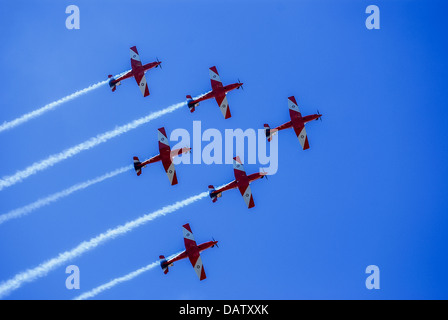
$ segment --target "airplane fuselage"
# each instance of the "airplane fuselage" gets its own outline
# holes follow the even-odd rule
[[[189,255],[193,255],[196,251],[200,253],[201,252],[205,250],[215,246],[218,242],[219,241],[210,241],[206,242],[196,246],[192,246],[188,248],[180,254],[172,259],[166,262],[166,265],[170,265],[175,262],[181,260],[188,258]]]
[[[157,67],[162,63],[160,62],[152,62],[142,66],[141,68],[138,68],[138,70],[131,70],[122,76],[116,79],[111,80],[110,83],[111,85],[116,84],[123,80],[130,78],[135,76],[135,74],[141,72],[145,73],[149,70],[153,68]]]
[[[240,83],[234,83],[222,87],[216,88],[197,99],[189,102],[190,105],[193,105],[203,101],[217,97],[227,93],[228,92],[239,88],[242,84]]]
[[[218,194],[223,192],[226,191],[234,189],[238,187],[238,180],[235,180],[231,182],[219,189],[214,191],[213,194]],[[261,173],[257,172],[258,173],[254,173],[247,176],[249,183],[253,183],[252,182],[262,178],[266,175],[265,173]]]
[[[271,130],[275,130],[279,131],[293,127],[293,126],[300,127],[311,121],[319,119],[322,116],[319,114],[312,114],[314,115],[309,115],[304,117],[298,118],[293,118],[289,121],[277,127]]]
[[[149,164],[154,163],[160,161],[161,161],[161,156],[159,155],[161,154],[157,155],[141,163],[138,167],[138,168],[142,168]]]
[[[172,158],[176,156],[180,155],[184,153],[190,152],[191,148],[180,148],[171,151],[170,149],[164,149],[160,150],[160,154],[157,155],[143,162],[138,165],[135,165],[136,169],[143,168],[147,165],[153,163],[157,162],[162,160],[163,157],[170,157]]]

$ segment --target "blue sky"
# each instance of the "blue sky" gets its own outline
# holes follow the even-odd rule
[[[287,97],[294,94],[304,115],[320,110],[324,121],[310,123],[307,128],[311,149],[302,151],[292,129],[279,134],[279,170],[276,175],[251,185],[256,207],[248,211],[237,190],[227,192],[215,205],[207,198],[122,236],[70,262],[81,269],[81,290],[76,292],[65,289],[65,267],[59,268],[43,278],[23,286],[6,298],[16,299],[67,299],[155,261],[161,253],[167,255],[183,250],[181,226],[189,221],[198,243],[218,239],[221,247],[203,252],[207,280],[199,282],[188,261],[178,262],[165,277],[158,268],[98,296],[102,299],[339,299],[448,298],[445,273],[448,214],[447,185],[447,53],[445,17],[447,6],[443,1],[323,1],[148,1],[57,1],[17,1],[0,4],[1,49],[0,66],[2,73],[0,121],[10,120],[130,67],[129,47],[136,45],[145,64],[159,57],[164,67],[147,73],[151,96],[143,99],[133,79],[125,81],[113,94],[106,85],[28,123],[0,135],[0,177],[7,175],[103,132],[185,99],[186,94],[198,95],[210,89],[208,67],[216,65],[224,82],[244,81],[246,90],[229,93],[228,99],[233,118],[224,120],[214,101],[203,102],[192,115],[186,107],[70,159],[0,192],[0,214],[20,207],[49,194],[131,163],[132,156],[148,157],[157,153],[156,129],[164,125],[168,132],[180,127],[191,130],[193,120],[202,120],[202,128],[261,128],[266,122],[274,126],[288,121]],[[170,186],[160,164],[147,167],[139,178],[131,171],[80,192],[22,218],[0,225],[0,281],[6,280],[110,228],[205,190],[209,184],[219,185],[233,179],[232,165],[178,165],[179,186]],[[373,263],[381,269],[381,290],[370,291],[365,288],[365,268]],[[364,26],[366,6],[376,3],[381,11],[381,29],[370,31]],[[81,30],[65,29],[65,7],[76,3],[81,10]],[[258,170],[258,165],[245,165],[248,174]]]

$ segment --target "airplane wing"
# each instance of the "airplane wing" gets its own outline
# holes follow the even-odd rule
[[[288,97],[288,105],[291,119],[296,118],[301,118],[302,116],[299,110],[296,100],[294,96],[290,96],[292,97]]]
[[[196,253],[198,254],[193,255],[189,255],[189,259],[199,279],[202,280],[206,279],[206,276],[202,261],[199,252]]]
[[[194,269],[200,280],[205,280],[206,276],[200,255],[199,251],[189,224],[185,224],[183,227],[183,231],[185,247],[190,261]]]
[[[132,69],[133,70],[137,69],[143,66],[142,65],[136,46],[134,46],[130,48],[131,65]]]
[[[136,47],[135,46],[130,48],[131,66],[133,73],[135,79],[144,97],[148,96],[149,95],[149,91],[146,78],[145,75],[141,61]]]
[[[165,170],[170,181],[171,185],[175,185],[178,183],[177,176],[173,162],[172,163],[171,159],[162,158],[162,163]]]
[[[306,132],[305,126],[302,123],[302,125],[295,126],[297,125],[293,125],[293,128],[299,140],[303,150],[309,149],[309,144]]]
[[[144,73],[136,75],[135,76],[136,81],[144,97],[148,96],[150,95],[149,90],[147,83],[146,77]]]
[[[251,190],[249,183],[249,179],[247,177],[246,173],[242,164],[239,157],[238,156],[234,158],[233,167],[234,165],[234,173],[237,183],[238,188],[245,202],[249,209],[255,206]]]
[[[158,133],[159,151],[171,150],[170,149],[169,140],[168,140],[165,128],[163,127],[162,127],[158,129]]]
[[[219,76],[218,72],[215,66],[209,68],[209,72],[211,81],[211,85],[213,90],[219,88],[223,87],[222,83]]]
[[[227,103],[227,98],[225,92],[224,94],[215,96],[216,102],[217,102],[224,117],[227,119],[231,117],[231,115],[228,102]]]
[[[163,127],[158,129],[159,150],[160,152],[161,160],[164,168],[170,181],[171,185],[176,185],[178,182],[174,164],[171,157],[171,151],[168,140],[165,130]]]
[[[305,127],[303,123],[297,124],[296,119],[298,119],[302,118],[302,116],[299,110],[296,100],[294,96],[292,96],[288,98],[288,105],[290,113],[291,120],[293,127],[294,130],[299,140],[303,150],[309,149],[309,145]]]

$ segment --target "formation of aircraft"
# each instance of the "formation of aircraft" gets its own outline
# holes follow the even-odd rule
[[[318,112],[317,114],[310,115],[303,117],[302,116],[299,110],[296,100],[294,96],[290,96],[288,99],[288,103],[290,118],[291,120],[273,129],[270,128],[268,124],[264,124],[265,132],[267,138],[270,143],[273,135],[284,129],[293,128],[295,133],[298,138],[303,150],[309,149],[309,145],[308,138],[306,133],[305,124],[311,121],[321,119],[322,115]]]
[[[235,180],[216,190],[213,185],[209,185],[209,195],[213,202],[216,202],[218,198],[222,196],[222,192],[233,189],[238,188],[248,208],[252,208],[255,206],[250,186],[253,181],[266,177],[266,173],[254,173],[247,176],[242,163],[239,156],[233,158],[233,165]]]
[[[235,89],[243,88],[243,83],[240,82],[231,84],[224,86],[221,81],[216,66],[212,66],[209,70],[210,77],[212,90],[204,95],[196,99],[192,99],[191,95],[186,95],[188,105],[190,112],[194,112],[196,107],[198,106],[200,102],[210,99],[215,98],[216,101],[225,119],[231,118],[231,115],[228,103],[226,93]]]
[[[173,266],[173,263],[183,259],[188,258],[190,261],[196,273],[200,280],[206,279],[206,276],[200,254],[203,251],[209,248],[218,247],[218,241],[210,241],[197,245],[195,240],[191,229],[188,223],[183,226],[183,234],[185,247],[185,251],[175,256],[167,261],[163,255],[158,256],[161,260],[160,265],[164,273],[167,274],[169,271],[169,267]]]
[[[159,154],[141,163],[138,157],[133,157],[134,163],[134,168],[137,176],[140,176],[142,172],[142,168],[146,167],[146,165],[160,161],[161,161],[165,170],[172,186],[178,184],[177,176],[173,162],[173,158],[182,154],[190,152],[191,148],[188,147],[171,150],[165,129],[164,127],[158,129],[158,138]]]
[[[157,60],[157,61],[142,65],[139,54],[137,50],[136,46],[130,47],[131,66],[131,70],[127,72],[123,75],[116,79],[114,79],[112,75],[107,76],[110,78],[109,85],[113,92],[116,90],[116,86],[121,84],[121,81],[129,78],[134,77],[144,97],[148,96],[150,95],[146,78],[145,73],[149,70],[153,68],[161,67],[161,62]]]
[[[217,246],[218,242],[214,240],[197,245],[195,241],[189,224],[182,225],[185,245],[185,251],[167,260],[163,255],[159,256],[162,270],[166,275],[174,262],[188,258],[200,280],[204,280],[206,277],[200,254],[204,250]],[[259,172],[247,175],[242,162],[237,155],[233,160],[233,165],[235,180],[217,189],[213,185],[209,185],[209,195],[214,204],[221,196],[223,192],[238,188],[248,208],[253,208],[255,205],[250,185],[254,181],[266,177],[267,173]],[[141,162],[138,157],[134,157],[134,167],[137,177],[141,175],[142,169],[149,164],[161,161],[171,184],[176,185],[178,181],[172,158],[191,151],[188,147],[171,150],[164,126],[158,129],[159,154]],[[187,94],[187,102],[190,112],[194,112],[200,102],[214,98],[218,105],[225,119],[232,117],[227,99],[227,92],[244,87],[240,81],[224,86],[221,81],[216,67],[214,66],[209,69],[212,90],[196,99]],[[268,124],[264,124],[265,134],[269,142],[275,134],[284,129],[292,128],[300,141],[303,150],[309,149],[309,144],[305,124],[313,120],[321,119],[321,113],[304,116],[300,113],[295,97],[290,95],[288,102],[290,121],[272,129]],[[158,61],[142,65],[136,46],[130,48],[131,62],[132,69],[116,79],[109,75],[109,85],[114,92],[123,79],[134,77],[144,97],[149,95],[148,87],[145,72],[153,68],[161,67],[162,62]]]

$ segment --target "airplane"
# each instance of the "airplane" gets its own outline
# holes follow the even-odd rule
[[[134,77],[144,97],[145,97],[150,95],[145,74],[149,70],[153,68],[161,67],[161,63],[157,58],[157,61],[142,65],[136,46],[130,47],[131,66],[131,70],[127,72],[123,75],[116,79],[112,75],[108,75],[109,80],[109,85],[113,92],[116,90],[116,86],[121,84],[121,81],[129,78]]]
[[[199,245],[196,244],[194,237],[189,224],[188,223],[183,226],[183,234],[185,246],[186,250],[170,259],[167,261],[163,255],[158,256],[161,260],[160,265],[165,275],[169,272],[169,267],[173,266],[174,262],[184,259],[188,257],[196,273],[201,281],[207,278],[204,269],[201,258],[200,253],[201,252],[209,248],[218,247],[216,240],[206,242]]]
[[[211,91],[200,97],[196,99],[193,99],[190,94],[186,96],[188,105],[190,112],[194,112],[196,107],[198,106],[200,102],[209,99],[214,98],[218,104],[223,115],[227,119],[231,117],[229,106],[227,100],[226,93],[235,89],[243,88],[243,84],[238,79],[238,83],[235,83],[224,86],[221,81],[217,70],[215,66],[214,66],[210,68],[209,67],[209,71],[211,82],[212,91]]]
[[[254,173],[248,176],[247,176],[242,163],[239,156],[233,158],[233,166],[234,170],[235,180],[221,187],[216,190],[213,185],[209,185],[209,195],[213,202],[217,202],[218,198],[222,196],[222,192],[233,189],[238,188],[248,208],[251,208],[255,206],[251,190],[249,184],[254,181],[263,178],[268,174],[264,172],[262,173]]]
[[[278,131],[290,128],[293,128],[298,138],[303,150],[309,149],[309,144],[308,139],[305,128],[305,124],[313,120],[322,120],[321,117],[322,115],[317,110],[317,114],[310,115],[303,117],[300,112],[296,101],[294,96],[288,97],[288,104],[291,121],[281,125],[273,129],[270,128],[268,124],[264,124],[265,134],[269,142],[270,142],[273,136],[278,133]]]
[[[191,152],[191,148],[182,148],[171,150],[167,136],[164,127],[158,129],[159,150],[159,154],[141,163],[138,157],[133,157],[134,163],[134,168],[137,176],[140,176],[142,172],[142,168],[146,167],[146,165],[156,162],[161,161],[165,170],[170,181],[171,185],[176,185],[178,182],[176,173],[172,159],[176,156],[178,156],[184,153]]]

